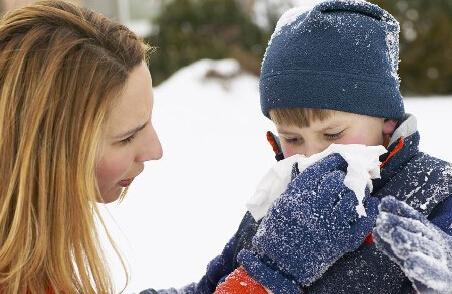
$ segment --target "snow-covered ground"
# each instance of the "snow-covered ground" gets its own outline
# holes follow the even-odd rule
[[[217,62],[203,60],[181,70],[160,86],[155,89],[155,101],[153,122],[159,134],[164,150],[164,156],[160,161],[147,163],[145,171],[133,182],[125,201],[108,205],[104,211],[105,218],[112,233],[129,265],[131,280],[125,293],[135,293],[147,287],[162,288],[173,286],[178,287],[199,279],[202,275],[208,262],[218,254],[237,228],[245,210],[245,204],[261,178],[274,162],[272,151],[265,140],[265,132],[272,128],[271,122],[260,113],[257,78],[238,72],[238,65],[232,60]],[[407,112],[416,114],[421,135],[421,150],[443,159],[452,161],[452,139],[447,130],[452,124],[452,99],[419,97],[405,99]],[[205,77],[206,72],[216,68],[218,72],[231,77],[228,81]],[[118,286],[124,284],[118,262],[112,262],[112,271]],[[105,251],[111,256],[109,248]]]

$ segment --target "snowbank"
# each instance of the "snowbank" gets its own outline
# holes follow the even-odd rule
[[[239,71],[235,60],[216,61],[202,60],[180,71],[156,89],[153,122],[162,142],[164,155],[160,161],[147,163],[145,171],[134,181],[125,200],[120,204],[107,205],[106,220],[113,234],[129,263],[132,279],[125,293],[133,293],[147,287],[157,287],[180,286],[199,279],[204,272],[208,261],[218,254],[237,228],[242,216],[246,212],[245,203],[254,192],[261,177],[274,163],[272,151],[265,138],[267,129],[273,130],[271,123],[260,112],[257,78]],[[421,132],[421,148],[431,154],[452,162],[452,137],[445,133],[452,124],[452,99],[438,98],[406,99],[406,111],[416,114]],[[119,263],[113,263],[112,271],[119,286],[123,283]],[[107,255],[111,256],[111,250],[106,250]]]

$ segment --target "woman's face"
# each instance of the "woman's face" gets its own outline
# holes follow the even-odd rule
[[[132,71],[128,79],[123,92],[114,106],[106,123],[106,127],[102,139],[100,157],[96,167],[96,176],[103,201],[107,203],[117,200],[121,194],[122,190],[130,185],[133,179],[143,171],[145,161],[154,160],[159,160],[162,156],[162,148],[158,137],[151,122],[153,103],[152,81],[150,73],[144,62]]]

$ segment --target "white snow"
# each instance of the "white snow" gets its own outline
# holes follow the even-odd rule
[[[284,12],[278,20],[275,28],[268,42],[268,47],[272,43],[273,39],[280,34],[281,30],[284,26],[290,25],[294,22],[304,13],[308,13],[313,7],[325,0],[297,0],[292,2],[296,5]],[[264,62],[267,55],[267,52],[265,52],[262,62]]]
[[[308,157],[301,155],[295,155],[276,163],[263,178],[259,184],[254,195],[250,199],[246,205],[248,209],[255,219],[259,220],[264,217],[274,201],[284,192],[291,179],[291,172],[294,162],[298,163],[298,168],[300,173],[310,166],[331,154],[336,153],[340,154],[348,164],[347,171],[344,181],[345,186],[354,192],[358,201],[356,208],[359,217],[367,215],[363,203],[366,186],[371,193],[373,188],[371,179],[380,178],[380,165],[379,156],[388,151],[382,146],[368,146],[357,144],[350,144],[346,145],[336,144],[331,144],[328,148],[321,152]]]
[[[301,5],[290,9],[283,14],[278,21],[275,28],[273,35],[276,36],[278,35],[280,31],[283,27],[291,24],[296,21],[299,16],[306,12],[310,11],[315,5],[314,3],[310,3],[302,5]]]
[[[102,209],[106,221],[113,236],[128,262],[131,275],[129,286],[124,293],[134,293],[147,287],[163,288],[172,286],[177,287],[196,281],[202,276],[209,261],[218,254],[237,228],[245,211],[245,202],[253,194],[261,176],[275,163],[273,151],[266,141],[266,130],[275,131],[270,121],[261,114],[259,102],[257,78],[241,73],[224,82],[214,78],[204,79],[205,72],[220,63],[205,60],[194,64],[180,71],[155,90],[153,122],[162,142],[164,155],[161,160],[146,163],[144,172],[135,180],[123,202],[110,204]],[[421,150],[445,160],[452,161],[452,137],[448,132],[452,122],[452,99],[418,97],[414,99],[405,99],[406,111],[416,115],[421,135]],[[124,281],[120,267],[109,247],[105,245],[115,282],[120,289]],[[227,72],[234,67],[229,64]],[[227,64],[235,61],[227,60]]]
[[[400,26],[398,22],[388,14],[387,14],[385,18],[387,25],[386,40],[388,59],[391,63],[391,74],[398,83],[400,83],[400,78],[398,74],[399,54],[399,40]]]
[[[279,16],[291,8],[296,7],[305,7],[306,10],[310,9],[318,3],[322,2],[324,0],[257,0],[254,1],[253,18],[256,24],[263,28],[268,29],[272,25],[269,21],[268,14]]]

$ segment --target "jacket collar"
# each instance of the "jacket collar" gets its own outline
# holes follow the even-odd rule
[[[415,115],[407,114],[404,119],[399,125],[391,137],[388,148],[388,152],[380,157],[380,161],[382,162],[381,177],[382,178],[374,180],[374,191],[377,191],[384,185],[410,161],[415,155],[419,153],[419,146],[420,136],[417,127],[417,121]]]
[[[406,115],[403,121],[401,122],[392,135],[390,141],[388,145],[390,149],[394,143],[395,143],[402,137],[407,138],[412,135],[418,132],[417,127],[417,120],[415,116],[411,114],[406,114]]]

